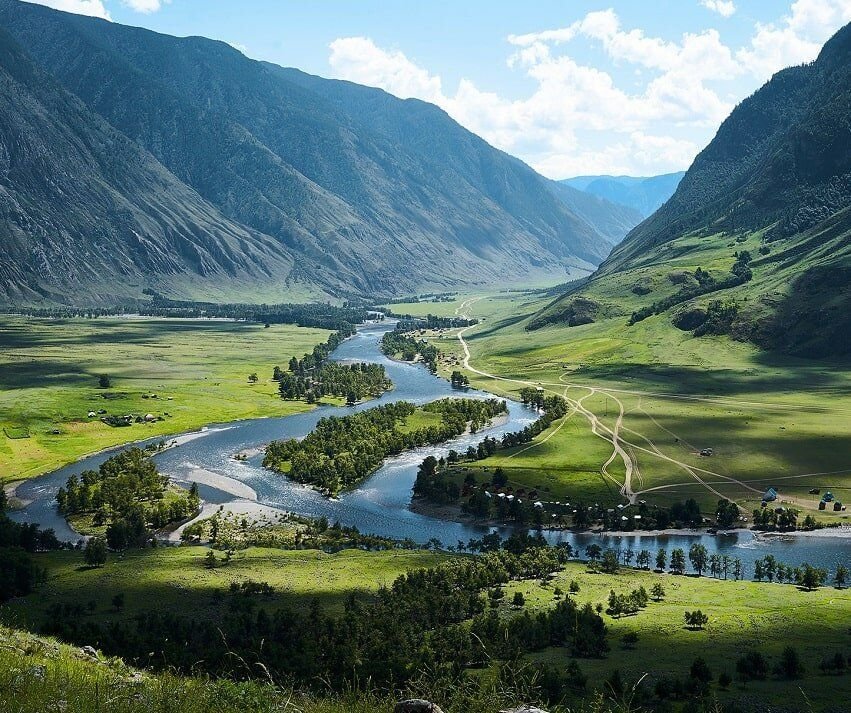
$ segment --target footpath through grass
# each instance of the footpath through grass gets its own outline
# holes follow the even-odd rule
[[[0,482],[26,479],[61,466],[97,450],[132,441],[194,429],[212,423],[264,416],[282,416],[310,408],[305,403],[280,400],[271,372],[276,364],[285,369],[291,356],[300,357],[329,336],[328,330],[227,321],[117,318],[53,320],[0,316]],[[101,409],[114,416],[150,414],[163,420],[116,428],[101,422]],[[99,375],[108,374],[112,386],[106,389],[98,387]],[[252,372],[258,375],[258,383],[248,383]]]
[[[713,509],[720,495],[735,500],[749,516],[770,485],[780,493],[778,505],[791,506],[829,523],[849,522],[847,512],[818,511],[819,494],[810,494],[809,489],[830,490],[843,504],[851,501],[851,366],[777,356],[725,337],[695,337],[672,326],[666,314],[654,316],[628,327],[628,312],[579,326],[552,325],[530,332],[525,329],[532,316],[548,304],[550,298],[525,294],[500,294],[469,301],[462,310],[470,317],[482,316],[482,322],[464,333],[471,352],[471,367],[514,381],[491,379],[467,370],[472,385],[515,398],[524,381],[580,403],[589,413],[575,413],[555,436],[552,429],[536,440],[540,445],[514,455],[499,453],[486,465],[506,468],[510,480],[526,487],[547,483],[554,493],[585,499],[603,498],[612,488],[601,469],[613,451],[613,430],[633,465],[630,487],[636,497],[663,504],[695,497],[705,510]],[[444,375],[461,366],[463,353],[455,333],[432,337],[445,356],[439,368]],[[623,484],[627,464],[619,454],[606,469]],[[603,438],[592,433],[590,415],[596,416]],[[704,448],[713,449],[710,458],[699,454]],[[611,502],[623,502],[616,489]]]

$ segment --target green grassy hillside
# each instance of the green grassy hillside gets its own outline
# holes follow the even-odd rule
[[[530,628],[537,613],[553,608],[564,596],[605,609],[611,590],[623,595],[642,587],[648,592],[660,584],[665,593],[631,616],[603,614],[609,651],[602,659],[578,659],[579,670],[587,677],[587,692],[573,696],[569,707],[545,706],[551,711],[637,711],[639,705],[660,701],[652,694],[657,680],[685,680],[695,658],[704,658],[711,674],[706,699],[711,702],[736,702],[747,711],[764,704],[775,710],[831,711],[851,694],[851,676],[822,673],[820,663],[829,656],[851,653],[848,625],[851,590],[826,587],[808,593],[793,586],[661,574],[622,567],[616,574],[602,574],[579,562],[569,562],[544,582],[538,579],[515,579],[502,587],[504,597],[486,607],[506,619],[528,612]],[[4,622],[38,627],[52,606],[80,606],[83,613],[72,615],[97,623],[129,621],[146,610],[179,609],[197,618],[216,620],[227,611],[227,590],[232,582],[268,581],[276,591],[263,599],[263,608],[307,607],[314,599],[324,608],[339,612],[350,594],[368,603],[378,586],[413,568],[431,566],[450,557],[426,552],[376,552],[346,551],[333,555],[310,550],[286,551],[251,547],[237,553],[230,563],[213,570],[204,568],[205,547],[185,547],[139,551],[112,558],[103,569],[80,568],[81,553],[55,553],[36,557],[48,569],[48,582],[38,591],[3,608]],[[15,703],[1,709],[26,713],[68,706],[63,710],[86,711],[85,697],[101,701],[103,711],[137,711],[141,701],[155,711],[199,710],[201,704],[244,710],[342,711],[391,710],[392,699],[370,697],[368,684],[352,695],[318,699],[269,686],[268,674],[258,673],[256,686],[135,672],[116,659],[94,660],[77,649],[8,629],[0,629],[0,703]],[[542,664],[564,670],[574,661],[565,647],[544,648],[500,667],[496,661],[468,673],[483,685],[474,695],[459,683],[451,687],[425,676],[413,679],[412,691],[438,701],[447,712],[476,711],[491,713],[509,701],[546,699]],[[770,664],[766,680],[738,681],[735,662],[749,650],[758,650]],[[646,675],[642,696],[630,707],[618,708],[606,681],[617,671],[628,687]],[[787,646],[795,647],[805,669],[791,682],[769,673]],[[686,628],[683,613],[699,609],[709,617],[703,629]],[[124,594],[123,608],[117,609],[111,600],[119,592]],[[624,634],[637,633],[636,643],[623,644]],[[722,673],[732,676],[728,684],[718,682]],[[667,710],[680,710],[681,700]]]
[[[629,486],[634,498],[663,503],[695,497],[705,509],[713,509],[720,495],[734,499],[749,514],[770,484],[778,488],[783,502],[831,522],[848,522],[846,512],[817,511],[818,496],[808,494],[809,488],[832,489],[843,502],[851,502],[851,418],[851,366],[844,363],[827,363],[771,354],[725,335],[697,337],[672,325],[670,313],[655,315],[629,326],[629,316],[641,302],[631,287],[640,279],[663,295],[672,293],[683,273],[693,272],[698,266],[720,272],[732,264],[734,248],[708,242],[696,260],[690,255],[593,282],[580,293],[606,306],[611,315],[577,327],[552,323],[531,332],[526,327],[552,307],[545,297],[503,294],[469,301],[461,311],[484,321],[464,332],[471,354],[469,375],[473,384],[516,399],[521,386],[532,384],[570,399],[572,411],[521,453],[499,452],[479,465],[502,466],[519,485],[549,487],[553,494],[583,498],[605,498],[621,503],[628,463],[632,471]],[[463,365],[463,350],[454,334],[434,338],[445,354],[441,369],[448,372]],[[712,447],[714,455],[704,458],[699,452]]]

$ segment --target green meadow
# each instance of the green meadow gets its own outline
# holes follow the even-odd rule
[[[432,566],[445,559],[446,555],[416,550],[400,550],[373,552],[351,549],[332,554],[316,550],[288,550],[254,547],[236,551],[228,563],[224,564],[225,552],[215,552],[220,566],[212,569],[205,566],[205,556],[210,550],[199,545],[126,551],[122,554],[111,554],[105,567],[93,569],[83,566],[82,553],[63,551],[39,555],[36,562],[47,570],[47,582],[33,594],[4,606],[3,620],[27,628],[38,627],[52,603],[95,604],[89,616],[95,622],[109,621],[119,616],[110,603],[116,594],[123,593],[126,605],[120,617],[131,616],[141,611],[170,610],[215,619],[226,610],[226,603],[217,594],[227,593],[231,583],[249,580],[267,582],[276,590],[271,608],[287,605],[297,608],[306,607],[314,598],[323,606],[338,611],[348,595],[368,596],[383,585],[390,585],[398,576],[411,569]]]
[[[511,603],[516,592],[523,592],[526,607],[533,612],[553,605],[556,587],[567,593],[571,581],[579,583],[579,592],[570,596],[581,602],[606,605],[610,591],[625,595],[642,586],[649,592],[655,583],[661,583],[666,594],[662,601],[652,601],[635,615],[618,617],[603,613],[611,649],[605,659],[580,661],[580,666],[592,682],[606,679],[616,668],[628,686],[648,674],[653,679],[686,676],[694,658],[703,657],[713,675],[712,694],[720,701],[744,698],[760,701],[769,706],[791,706],[795,710],[808,710],[808,700],[815,710],[827,709],[851,697],[851,678],[826,676],[818,668],[824,657],[839,652],[848,653],[851,636],[848,626],[851,609],[851,590],[826,587],[808,592],[791,585],[711,579],[707,577],[681,576],[622,568],[615,574],[594,573],[581,563],[570,563],[547,584],[529,580],[507,584],[500,608],[506,612],[515,610]],[[760,651],[772,667],[786,646],[794,646],[804,663],[804,675],[793,683],[772,679],[742,683],[737,680],[735,665],[739,657],[751,650]],[[701,631],[685,627],[684,612],[697,609],[708,615],[709,622]],[[563,651],[553,649],[534,655],[536,661],[565,664]],[[718,685],[718,677],[725,672],[734,680],[726,691]],[[639,636],[635,645],[626,646],[621,638],[630,631]]]
[[[826,587],[808,592],[794,586],[681,576],[624,568],[614,574],[599,574],[580,562],[569,562],[550,579],[513,581],[506,585],[497,612],[511,617],[525,610],[533,616],[565,596],[605,608],[610,591],[625,595],[642,586],[650,593],[656,583],[663,585],[664,597],[631,616],[616,617],[603,613],[610,650],[603,659],[577,659],[591,689],[600,688],[616,669],[628,686],[649,674],[650,688],[660,677],[685,678],[696,657],[703,657],[711,671],[710,697],[719,700],[758,700],[769,706],[791,705],[797,709],[826,710],[851,695],[851,676],[827,676],[818,669],[821,661],[837,652],[848,653],[851,590]],[[365,552],[351,549],[332,555],[313,550],[289,551],[253,547],[237,552],[229,564],[208,570],[204,563],[207,547],[188,546],[141,550],[112,557],[103,568],[84,568],[79,551],[38,555],[38,563],[47,568],[48,581],[33,594],[10,603],[3,610],[3,621],[14,627],[37,627],[52,604],[81,604],[84,618],[97,623],[128,619],[143,611],[172,609],[215,620],[227,610],[224,595],[232,582],[266,581],[276,590],[263,607],[304,606],[315,599],[326,609],[338,611],[349,594],[367,598],[382,584],[388,585],[405,570],[431,566],[452,556],[420,551]],[[46,696],[56,682],[53,676],[66,677],[73,688],[81,684],[80,657],[74,650],[18,632],[0,629],[0,661],[26,669],[36,663],[59,667],[47,675],[48,685],[21,687],[18,700],[23,705],[30,697]],[[773,667],[786,646],[794,646],[805,666],[802,676],[794,681],[783,681],[771,675],[765,681],[738,682],[734,664],[747,651],[758,650]],[[197,689],[196,696],[223,695],[213,684],[202,680],[143,674],[153,690],[132,689],[145,696],[173,685],[180,691]],[[375,708],[361,709],[353,701],[304,701],[292,711],[385,710],[388,701],[373,701]],[[513,662],[515,671],[535,663],[550,663],[562,668],[570,662],[567,650],[553,647]],[[704,629],[688,629],[683,614],[698,608],[709,617]],[[116,659],[108,660],[125,684],[132,673]],[[118,612],[111,602],[116,593],[124,594],[124,608]],[[165,705],[152,699],[152,710],[183,710]],[[629,632],[637,634],[637,642],[625,645],[622,637]],[[726,688],[717,682],[722,673],[734,679]],[[523,606],[513,604],[516,592],[523,593]],[[139,710],[131,707],[103,707],[107,710]],[[22,705],[17,711],[34,711],[40,708]],[[624,710],[606,705],[590,710]],[[282,706],[257,710],[291,710]],[[568,595],[572,582],[579,591]],[[246,703],[239,710],[255,710]]]
[[[459,311],[482,321],[463,333],[471,353],[470,367],[497,378],[466,371],[473,385],[515,399],[521,386],[533,385],[568,398],[575,409],[521,452],[500,452],[477,466],[504,466],[511,481],[525,486],[546,484],[555,494],[585,498],[607,497],[622,502],[617,492],[626,479],[627,461],[631,464],[629,488],[634,497],[664,504],[694,496],[707,510],[721,497],[733,498],[749,515],[769,485],[778,489],[781,502],[830,523],[848,522],[847,512],[818,511],[819,495],[809,494],[809,489],[831,490],[839,500],[851,504],[851,365],[782,356],[724,336],[695,337],[674,327],[667,312],[628,326],[628,315],[641,304],[630,288],[640,276],[607,277],[580,291],[606,306],[595,322],[571,327],[559,322],[530,332],[525,328],[535,316],[549,309],[554,298],[530,293],[487,295],[469,299]],[[640,269],[643,284],[658,281],[661,298],[674,288],[669,274],[717,264],[723,257],[709,249],[700,261]],[[444,375],[461,366],[464,352],[454,333],[431,336],[444,354],[440,367]],[[712,449],[712,456],[699,455],[706,448]],[[627,456],[615,451],[615,440]]]
[[[255,417],[287,415],[308,408],[305,404],[280,400],[272,374],[274,365],[285,367],[291,356],[300,356],[328,337],[328,330],[226,321],[114,318],[82,319],[37,319],[3,316],[0,320],[0,483],[32,477],[75,460],[87,454],[122,443],[191,430],[207,424]],[[102,410],[115,416],[151,414],[163,420],[115,428],[87,415]],[[111,388],[99,388],[100,374],[109,375]],[[248,382],[252,372],[258,375],[257,383]]]

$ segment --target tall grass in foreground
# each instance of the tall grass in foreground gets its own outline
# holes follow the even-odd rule
[[[169,673],[151,674],[131,668],[118,658],[94,659],[73,647],[17,630],[0,627],[0,711],[8,713],[207,713],[214,711],[249,713],[391,713],[399,697],[422,696],[439,703],[447,713],[492,713],[530,699],[529,694],[504,682],[452,685],[435,681],[424,675],[403,695],[391,697],[361,690],[323,695],[305,694],[264,682],[234,682],[229,680],[179,676]],[[548,708],[555,713],[618,713],[629,709],[610,705],[601,699],[579,709]]]

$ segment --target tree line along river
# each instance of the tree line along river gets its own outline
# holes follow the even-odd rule
[[[199,433],[176,437],[180,445],[158,453],[153,457],[160,471],[181,483],[189,483],[200,470],[237,481],[255,492],[260,504],[310,517],[326,517],[329,521],[357,527],[361,532],[424,543],[435,538],[447,545],[480,537],[493,529],[510,535],[511,527],[493,528],[439,519],[410,511],[411,491],[419,464],[426,455],[444,456],[451,448],[461,452],[487,435],[500,438],[503,433],[520,430],[537,417],[536,412],[510,401],[508,418],[500,424],[436,447],[423,448],[388,459],[374,475],[337,499],[328,499],[315,491],[262,468],[262,447],[271,440],[303,437],[322,416],[347,414],[400,399],[420,404],[460,394],[450,384],[418,365],[393,361],[381,353],[379,343],[382,335],[394,326],[389,322],[360,326],[356,335],[344,341],[331,356],[334,360],[382,363],[396,387],[379,398],[351,407],[321,406],[310,412],[278,418],[254,419],[219,426],[214,424]],[[842,537],[758,536],[750,532],[734,532],[727,535],[632,533],[628,535],[601,535],[544,530],[544,536],[552,543],[567,541],[582,552],[591,541],[618,550],[689,548],[693,542],[703,542],[710,555],[715,553],[741,559],[749,577],[755,560],[771,553],[781,562],[795,566],[805,562],[832,570],[840,563],[849,564],[851,540]],[[55,494],[70,475],[97,467],[119,448],[91,456],[18,486],[16,494],[27,506],[9,514],[14,520],[35,522],[54,529],[60,538],[72,541],[79,539],[56,511]],[[235,495],[207,484],[199,484],[202,497],[211,504],[232,501]],[[488,392],[467,390],[464,397],[491,398]],[[235,460],[233,455],[242,452],[253,453],[245,460]]]

